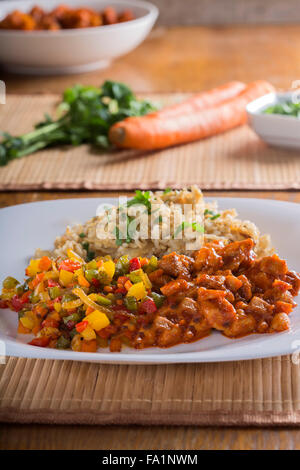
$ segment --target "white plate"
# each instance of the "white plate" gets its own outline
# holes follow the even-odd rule
[[[114,59],[128,53],[138,46],[147,36],[154,24],[158,15],[157,7],[147,2],[132,0],[68,0],[67,4],[75,9],[82,6],[100,11],[109,5],[115,7],[118,12],[127,9],[132,9],[136,19],[127,22],[97,27],[69,29],[54,31],[30,31],[0,30],[0,63],[13,72],[21,73],[46,75],[53,74],[81,73],[105,67]],[[27,12],[38,2],[34,0],[0,1],[0,19],[16,9]],[[48,11],[62,3],[60,0],[39,0],[38,5]]]
[[[35,347],[27,344],[28,335],[17,335],[17,314],[8,310],[0,310],[0,340],[4,340],[7,355],[38,358],[73,360],[92,362],[129,363],[175,363],[228,361],[276,356],[291,353],[300,345],[295,341],[300,340],[300,310],[298,306],[291,314],[291,331],[276,334],[252,335],[233,340],[226,338],[216,331],[208,337],[190,344],[184,344],[165,349],[151,348],[139,351],[127,348],[118,353],[114,353],[104,350],[94,353],[68,351]],[[1,252],[0,283],[6,276],[11,275],[21,280],[24,276],[24,271],[30,257],[37,247],[51,249],[56,236],[64,232],[67,224],[84,222],[94,215],[99,202],[116,203],[116,199],[70,199],[32,203],[0,209],[0,242]],[[299,248],[300,232],[300,205],[291,203],[268,200],[233,198],[218,198],[219,206],[223,209],[235,207],[242,219],[248,219],[256,223],[263,233],[271,233],[273,242],[279,255],[287,260],[290,268],[300,272],[300,252]]]
[[[250,125],[260,138],[270,145],[282,147],[287,147],[293,149],[300,149],[300,119],[290,116],[275,114],[264,114],[263,111],[270,106],[283,102],[290,101],[295,98],[299,99],[295,92],[277,93],[271,93],[263,96],[249,103],[246,108]]]

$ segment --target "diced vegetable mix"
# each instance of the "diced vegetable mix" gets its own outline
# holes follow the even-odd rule
[[[120,350],[122,343],[130,345],[129,331],[133,331],[140,319],[157,311],[164,303],[166,297],[153,290],[148,274],[157,269],[158,261],[156,257],[130,259],[126,255],[114,261],[109,257],[99,257],[86,262],[71,250],[68,250],[68,258],[53,260],[45,256],[39,259],[32,259],[25,271],[27,277],[23,285],[10,276],[4,280],[0,301],[0,308],[9,308],[17,312],[19,317],[18,333],[36,335],[29,344],[36,346],[63,349],[71,348],[76,351],[94,352],[100,347],[110,346],[111,351]],[[111,334],[118,331],[123,324],[127,326],[127,335],[114,336],[109,342]]]

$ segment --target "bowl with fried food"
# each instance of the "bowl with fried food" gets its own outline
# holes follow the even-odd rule
[[[56,0],[40,0],[37,6],[34,2],[27,1],[6,1],[0,2],[0,64],[11,71],[20,73],[49,75],[86,72],[108,66],[111,61],[133,50],[146,38],[153,26],[158,16],[158,9],[148,2],[132,0],[69,0],[66,5]]]

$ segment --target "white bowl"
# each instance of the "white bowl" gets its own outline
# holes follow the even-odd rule
[[[0,30],[0,63],[12,71],[20,73],[39,74],[54,74],[79,73],[105,67],[114,59],[131,51],[143,41],[153,27],[158,15],[158,9],[148,2],[131,0],[69,0],[65,2],[61,0],[37,0],[33,1],[0,1],[0,18],[5,17],[10,12],[16,9],[27,12],[37,3],[46,10],[50,10],[56,6],[63,3],[73,7],[90,7],[101,12],[107,5],[115,7],[118,12],[128,8],[132,10],[137,19],[127,22],[90,28],[59,30],[61,31],[30,31]]]
[[[250,125],[260,138],[269,144],[276,146],[298,149],[300,148],[300,119],[290,116],[275,114],[264,114],[263,111],[270,106],[279,103],[290,101],[295,97],[295,90],[294,92],[278,93],[271,93],[263,96],[249,103],[246,108]]]

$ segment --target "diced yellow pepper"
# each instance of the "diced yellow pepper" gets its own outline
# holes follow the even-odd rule
[[[66,287],[67,286],[72,282],[73,278],[73,273],[65,270],[61,270],[59,276],[59,280],[62,285]]]
[[[35,324],[33,319],[25,316],[23,317],[21,317],[20,320],[22,324],[24,327],[30,329],[31,331],[34,326],[34,324]]]
[[[83,319],[83,321],[88,321],[90,327],[91,326],[94,330],[98,331],[104,328],[110,324],[110,322],[108,318],[104,313],[100,312],[96,309]]]
[[[31,259],[29,265],[26,270],[26,274],[30,277],[32,277],[36,275],[38,273],[42,271],[39,268],[40,259]]]
[[[21,316],[20,321],[24,327],[29,329],[32,330],[36,324],[36,318],[33,312],[31,311],[26,311],[22,317]]]
[[[147,290],[152,288],[152,284],[147,274],[140,268],[140,269],[133,271],[129,274],[134,274],[138,276],[143,282]]]
[[[109,279],[112,279],[115,273],[115,263],[111,260],[107,260],[109,261],[104,262],[102,266],[102,267],[107,275]]]
[[[54,303],[54,309],[57,310],[55,311],[59,313],[62,309],[62,307],[61,303],[57,302]]]
[[[91,340],[96,338],[96,334],[94,330],[91,326],[88,325],[81,333],[82,337],[86,340]]]
[[[140,283],[133,284],[130,288],[127,293],[127,296],[132,296],[139,300],[143,299],[147,294],[144,283],[142,282],[138,282]]]
[[[49,295],[47,291],[43,291],[45,292],[40,292],[39,295],[41,301],[46,302],[50,301],[51,300]]]
[[[84,264],[84,260],[77,254],[72,250],[70,249],[67,250],[67,255],[69,259],[74,260],[80,263]]]
[[[45,280],[54,279],[52,280],[57,279],[58,279],[59,275],[58,271],[50,271],[46,272],[43,279]]]

